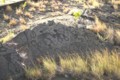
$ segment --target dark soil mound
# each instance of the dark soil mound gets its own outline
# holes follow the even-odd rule
[[[112,45],[106,42],[104,42],[100,41],[96,35],[96,34],[91,31],[84,28],[79,28],[70,26],[66,26],[59,23],[54,23],[54,21],[49,21],[48,24],[44,23],[43,24],[39,24],[36,26],[31,30],[29,29],[19,34],[13,39],[7,43],[3,45],[1,45],[0,52],[0,59],[2,60],[1,64],[2,70],[0,70],[0,75],[4,75],[5,76],[0,76],[0,78],[2,77],[3,78],[7,77],[11,78],[17,78],[21,76],[25,72],[22,70],[24,67],[24,65],[31,66],[33,62],[34,61],[35,61],[37,57],[50,55],[51,56],[61,55],[77,53],[81,55],[84,54],[84,55],[90,52],[97,50],[99,51],[106,48],[111,49],[112,49]],[[1,72],[5,71],[4,74]],[[0,80],[2,80],[1,78]],[[11,48],[8,48],[9,47]]]

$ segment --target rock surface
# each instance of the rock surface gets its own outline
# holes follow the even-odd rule
[[[14,49],[10,48],[9,47],[4,45],[0,45],[0,80],[13,80],[20,76],[22,73],[23,75],[23,69],[20,65],[21,61],[20,62],[21,59],[17,53]]]

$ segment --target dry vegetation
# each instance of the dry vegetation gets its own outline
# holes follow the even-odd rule
[[[77,55],[65,57],[60,57],[60,65],[62,69],[62,73],[68,73],[72,75],[78,75],[82,73],[83,72],[87,72],[88,70],[87,66],[87,62],[80,57],[80,56],[76,54]]]
[[[54,59],[48,58],[44,58],[43,61],[43,67],[44,67],[43,71],[44,69],[43,74],[44,72],[43,76],[46,77],[50,78],[55,76],[57,68],[56,61],[55,63]]]
[[[120,76],[120,59],[119,54],[118,54],[115,52],[110,53],[112,54],[108,53],[108,51],[103,51],[103,53],[97,51],[97,53],[96,51],[94,55],[92,55],[91,62],[91,67],[92,73],[93,73],[98,76],[101,76],[105,74],[105,73],[108,74],[114,74],[118,76]]]
[[[90,73],[88,74],[92,74],[100,78],[104,76],[106,76],[103,74],[107,74],[107,75],[112,74],[116,75],[118,78],[120,75],[120,59],[119,54],[115,51],[111,52],[111,54],[108,50],[104,50],[101,52],[97,51],[93,53],[85,58],[80,57],[78,54],[75,54],[71,56],[69,55],[65,57],[66,56],[62,57],[64,56],[59,56],[59,61],[60,62],[56,62],[53,58],[46,58],[42,60],[43,66],[44,67],[39,69],[43,71],[42,72],[40,75],[42,74],[41,78],[42,77],[44,76],[42,75],[47,75],[43,77],[49,78],[47,77],[51,77],[51,78],[55,76],[55,74],[59,74],[60,73],[61,75],[70,74],[74,76],[78,76],[82,74],[83,76],[83,72],[85,74]],[[28,74],[32,74],[33,77],[33,75],[35,76],[37,72],[37,69],[35,73],[33,68],[33,72],[28,70],[27,71],[26,73]],[[30,77],[32,76],[28,76],[26,77]],[[60,64],[58,65],[57,63],[58,63]],[[34,71],[34,75],[33,73]]]
[[[9,21],[10,19],[10,17],[8,15],[4,14],[3,13],[3,17],[5,21]]]
[[[11,27],[17,25],[17,20],[13,18],[11,19],[10,20],[8,24],[10,24],[7,26]]]
[[[41,72],[40,68],[39,68],[35,66],[36,67],[30,68],[30,67],[25,69],[26,74],[24,75],[26,75],[28,79],[39,79],[41,76]]]

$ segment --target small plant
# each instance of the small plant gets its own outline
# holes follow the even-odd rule
[[[32,18],[33,18],[33,15],[29,12],[26,11],[24,15],[27,17]]]
[[[28,5],[30,5],[32,7],[39,8],[40,4],[38,1],[37,3],[33,1],[27,1]]]
[[[73,56],[66,56],[65,58],[61,57],[60,58],[60,65],[63,70],[63,73],[70,73],[72,75],[79,75],[84,72],[87,72],[88,71],[87,62],[78,55],[77,54]]]
[[[79,19],[82,14],[83,11],[75,8],[76,9],[71,10],[68,14],[72,14],[74,16],[75,20]]]
[[[120,2],[119,0],[112,0],[111,2],[115,10],[117,10],[119,8]]]
[[[9,23],[8,25],[10,26],[8,27],[13,26],[17,25],[17,20],[13,18],[12,18]]]
[[[20,30],[24,31],[29,28],[27,25],[20,25]]]
[[[45,10],[45,8],[39,8],[40,13],[41,12],[44,12]]]
[[[24,18],[22,17],[19,18],[20,24],[26,24],[26,22]]]
[[[8,34],[4,37],[0,39],[0,42],[5,43],[9,41],[14,37],[15,37],[15,34],[12,32],[8,32]]]
[[[29,11],[32,12],[36,11],[36,8],[32,7],[31,8],[30,6]]]
[[[114,44],[115,44],[119,45],[120,43],[120,30],[115,30],[114,37]]]
[[[115,53],[117,52],[112,52],[112,54],[110,53],[106,50],[102,52],[102,53],[98,51],[97,50],[93,56],[92,54],[91,63],[91,69],[94,74],[98,76],[99,76],[99,77],[104,75],[104,73],[108,74],[112,74],[112,73],[118,76],[120,76],[120,64],[119,60],[120,62],[119,54]]]
[[[3,17],[5,21],[9,21],[10,19],[10,17],[8,15],[4,14],[3,13]]]
[[[25,74],[28,79],[39,79],[40,78],[42,74],[41,73],[41,69],[37,67],[32,67],[34,68],[26,68],[25,70]]]
[[[43,61],[44,72],[44,76],[47,77],[51,78],[55,76],[57,67],[56,62],[52,59],[48,58],[44,58]]]
[[[11,12],[13,10],[11,6],[7,5],[9,6],[6,6],[6,11]]]
[[[101,22],[99,18],[96,16],[95,17],[95,25],[94,29],[97,29],[94,31],[98,32],[105,31],[103,30],[107,29],[107,27],[105,23]]]
[[[25,0],[24,4],[21,5],[21,8],[24,10],[27,5],[27,2]]]
[[[17,9],[16,10],[16,15],[20,15],[19,16],[23,14],[23,12],[21,8]]]

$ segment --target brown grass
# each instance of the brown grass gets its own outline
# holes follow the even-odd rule
[[[12,18],[9,23],[8,25],[10,26],[14,26],[17,25],[17,20],[13,18]]]
[[[83,4],[84,8],[99,8],[101,6],[101,2],[100,4],[99,0],[88,0],[90,1],[85,1],[83,2],[84,6]]]
[[[37,74],[40,69],[41,70],[43,71],[39,74],[43,74],[41,75],[41,79],[42,77],[49,78],[49,79],[55,76],[55,74],[56,74],[60,73],[64,75],[66,74],[70,74],[74,76],[78,76],[82,74],[83,75],[87,73],[95,75],[98,79],[99,78],[103,77],[105,73],[109,75],[109,74],[113,74],[119,77],[120,75],[120,58],[119,54],[115,51],[112,51],[111,54],[108,50],[104,50],[101,52],[98,51],[92,52],[92,54],[86,57],[86,59],[81,58],[78,54],[70,55],[66,56],[62,57],[64,56],[59,56],[59,60],[61,61],[57,62],[52,58],[45,57],[47,58],[42,58],[42,60],[43,66],[39,69],[38,68],[34,70],[35,69],[29,70],[29,68],[27,74],[32,75],[31,78],[33,75],[33,77]],[[57,64],[55,63],[59,63],[59,67]],[[55,72],[58,71],[58,73]]]
[[[30,5],[32,7],[39,8],[40,4],[38,1],[37,3],[33,1],[27,1],[28,5]]]
[[[24,25],[20,25],[20,30],[25,31],[26,29],[30,29],[29,28],[28,26],[23,24]]]
[[[95,17],[95,24],[93,25],[88,26],[85,28],[92,30],[94,32],[98,33],[103,31],[107,29],[107,28],[106,24],[101,21],[96,15]]]
[[[120,5],[120,1],[118,0],[112,0],[111,2],[115,10],[116,10],[120,7],[117,5]]]
[[[36,8],[32,7],[31,8],[30,6],[29,11],[32,12],[36,11]]]
[[[5,10],[8,12],[11,12],[13,10],[11,6],[8,5],[8,7],[7,5]]]
[[[63,73],[69,73],[73,75],[79,75],[84,72],[87,72],[88,71],[87,62],[78,55],[74,55],[76,56],[68,56],[64,58],[62,57],[60,57],[60,66],[62,69]]]
[[[13,32],[8,32],[8,34],[2,38],[1,37],[0,42],[5,43],[9,41],[16,36],[15,35]]]
[[[105,49],[102,53],[97,51],[96,51],[94,55],[92,55],[91,61],[91,65],[90,66],[93,73],[98,76],[103,76],[105,72],[106,73],[109,74],[113,73],[117,75],[118,76],[120,76],[120,61],[119,54],[115,53],[117,52],[112,52],[112,54],[111,54],[106,50]]]
[[[26,11],[24,14],[26,17],[33,18],[33,16],[30,12]]]
[[[57,66],[55,61],[53,60],[55,59],[48,58],[44,58],[43,60],[44,72],[45,73],[44,76],[49,77],[54,77],[56,73]]]
[[[120,30],[118,29],[119,30],[115,30],[114,36],[115,34],[114,39],[115,43],[119,45],[120,43]]]
[[[26,20],[22,17],[20,17],[19,20],[20,24],[26,24]]]
[[[8,15],[4,14],[3,13],[3,17],[5,21],[11,20],[10,19],[10,17]]]
[[[25,70],[26,74],[25,74],[28,79],[39,79],[40,78],[42,74],[40,73],[42,73],[40,69],[41,68],[35,67],[31,68],[26,68]]]
[[[19,9],[16,9],[16,15],[20,15],[19,16],[23,14],[23,12],[21,8],[17,8]]]

